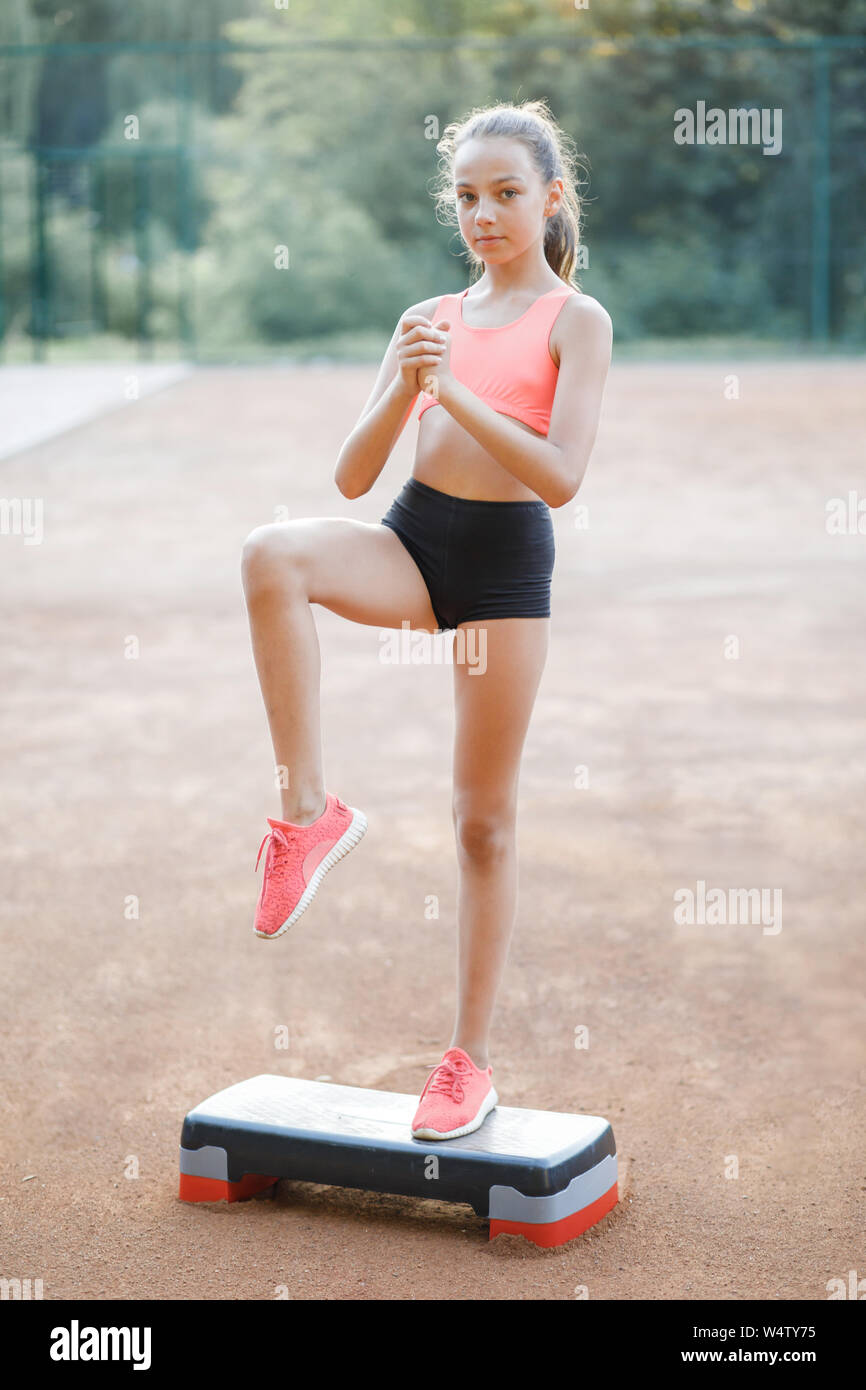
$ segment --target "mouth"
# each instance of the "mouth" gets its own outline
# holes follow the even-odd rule
[[[476,238],[476,244],[483,245],[491,244],[501,239],[499,236],[488,235]]]

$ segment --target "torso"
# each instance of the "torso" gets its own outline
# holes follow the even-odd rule
[[[431,487],[461,498],[509,501],[537,501],[539,496],[502,467],[449,413],[443,405],[424,410],[420,420],[412,476]],[[470,326],[499,327],[500,323],[479,321],[469,294],[464,301],[464,319]],[[559,347],[562,331],[560,314],[551,331],[549,345],[552,360],[559,367]],[[437,297],[413,306],[412,311],[432,317],[439,302]],[[522,421],[509,416],[512,425],[540,438],[546,437]],[[507,323],[517,318],[520,311],[512,311],[502,321]],[[468,299],[468,315],[465,307]]]

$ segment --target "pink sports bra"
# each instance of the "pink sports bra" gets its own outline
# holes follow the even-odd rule
[[[431,318],[433,322],[443,318],[449,320],[451,341],[450,364],[454,376],[480,398],[501,413],[517,418],[543,434],[547,434],[559,369],[550,356],[548,341],[552,327],[566,299],[577,291],[564,284],[541,296],[516,320],[501,326],[472,326],[463,322],[462,303],[469,290],[441,297]],[[421,392],[422,403],[417,416],[440,402],[428,392]]]

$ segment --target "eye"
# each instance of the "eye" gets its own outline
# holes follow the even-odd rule
[[[466,199],[470,199],[474,197],[472,193],[465,191],[458,194],[457,198],[458,202]],[[519,190],[511,188],[503,190],[503,194],[507,193],[512,195],[515,197],[519,195]]]

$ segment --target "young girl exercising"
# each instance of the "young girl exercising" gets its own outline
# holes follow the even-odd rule
[[[612,323],[604,307],[572,285],[581,213],[567,141],[542,100],[477,109],[447,128],[437,147],[442,158],[437,204],[457,221],[473,267],[484,271],[465,291],[415,303],[400,318],[359,421],[339,452],[334,481],[347,499],[367,493],[378,477],[421,394],[414,470],[379,525],[345,518],[308,518],[257,527],[245,542],[241,567],[253,649],[278,767],[289,771],[281,786],[282,819],[271,818],[258,854],[268,845],[253,928],[260,937],[275,939],[293,925],[309,905],[324,875],[365,834],[366,816],[324,789],[319,717],[320,652],[311,605],[315,602],[352,621],[381,629],[484,629],[485,669],[454,662],[455,722],[453,816],[457,850],[458,1004],[450,1045],[426,1081],[410,1131],[417,1139],[442,1140],[473,1132],[497,1103],[487,1038],[517,908],[516,803],[521,752],[548,649],[554,541],[550,510],[568,504],[580,487],[595,439],[611,353]]]

